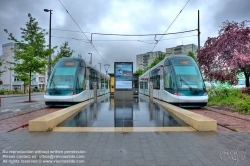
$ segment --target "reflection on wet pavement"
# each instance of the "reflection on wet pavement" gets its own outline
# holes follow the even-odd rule
[[[83,108],[80,112],[67,120],[58,125],[58,127],[159,127],[188,126],[176,117],[172,117],[174,116],[168,112],[158,104],[154,103],[149,103],[143,99],[139,97],[135,98],[132,102],[118,101],[114,101],[114,98],[108,97],[98,103],[92,103]]]

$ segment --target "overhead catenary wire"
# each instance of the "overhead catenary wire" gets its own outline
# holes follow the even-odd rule
[[[89,43],[88,40],[80,39],[74,38],[70,38],[57,36],[50,36],[56,38],[60,38],[71,39],[80,41],[85,43]]]
[[[100,56],[105,62],[106,64],[107,62],[105,60],[95,47],[92,42],[90,42],[90,41],[86,35],[82,30],[81,28],[74,19],[69,12],[65,7],[60,0],[59,1],[63,7],[69,15],[73,21],[74,21],[77,26],[87,39],[89,41],[92,46]]]
[[[99,42],[127,42],[134,41],[141,42],[149,44],[156,44],[148,41],[155,41],[153,40],[94,40],[92,41]],[[71,38],[65,37],[56,36],[52,36],[50,37],[58,38],[62,38],[75,40],[87,43],[89,43],[89,41],[84,39]],[[192,35],[188,36],[176,37],[175,38],[161,39],[164,40],[170,40],[174,39],[183,38],[196,36],[198,35]]]
[[[52,28],[52,30],[61,31],[75,32],[78,33],[87,33],[91,34],[91,32],[84,32],[71,30],[57,29]]]
[[[198,30],[196,29],[190,30],[177,32],[167,33],[162,34],[158,33],[154,34],[119,34],[105,33],[89,32],[74,31],[72,30],[56,29],[52,29],[52,30],[63,31],[76,32],[81,33],[85,33],[83,34],[87,33],[92,34],[103,35],[118,36],[148,36],[163,35],[169,35],[174,34],[185,33],[190,32]]]
[[[165,34],[169,29],[178,17],[183,10],[189,2],[191,0],[188,0],[186,4],[184,6],[180,11],[173,21],[172,22],[164,33]],[[151,51],[152,52],[158,43],[162,38],[163,36],[160,37],[160,38],[156,43]]]
[[[92,37],[93,34],[102,35],[117,36],[155,36],[155,39],[157,35],[163,35],[161,36],[168,35],[177,34],[190,32],[198,30],[196,29],[193,30],[183,31],[170,33],[160,34],[120,34],[104,33],[95,33],[87,32],[85,33],[90,33],[91,35],[91,40],[88,42],[86,43],[92,43],[92,41],[134,41],[143,42],[147,43],[146,41],[153,41],[151,40],[93,40]],[[73,32],[77,32],[82,33],[84,32],[77,31],[65,30],[59,29],[55,29],[54,30],[66,31]],[[155,43],[148,43],[149,44],[157,44]],[[154,41],[158,42],[156,40],[156,39]],[[77,40],[79,39],[74,39]],[[83,38],[82,40],[84,40]]]

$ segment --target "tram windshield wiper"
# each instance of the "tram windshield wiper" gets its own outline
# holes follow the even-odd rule
[[[183,78],[182,79],[180,74],[179,73],[180,79],[180,81],[185,83],[191,91],[197,92],[197,90],[193,88],[192,89],[192,85],[191,87]]]

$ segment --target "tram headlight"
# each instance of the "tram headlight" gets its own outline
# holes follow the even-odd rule
[[[204,96],[208,96],[208,93],[206,92],[202,95]]]
[[[70,92],[64,95],[67,96],[76,95],[78,93],[74,92]]]
[[[178,95],[179,96],[185,96],[185,94],[179,92]]]
[[[73,94],[73,92],[68,92],[70,93],[65,94],[65,96],[72,96]]]
[[[174,95],[179,96],[187,96],[185,94],[178,92],[174,92]]]

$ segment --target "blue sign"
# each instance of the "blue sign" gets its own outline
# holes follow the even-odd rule
[[[118,90],[132,90],[133,80],[133,62],[115,62],[114,66],[115,68],[114,67],[115,78],[114,76],[115,82],[115,89]]]

